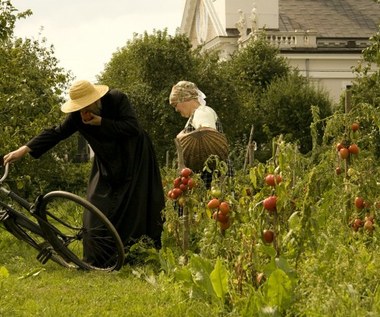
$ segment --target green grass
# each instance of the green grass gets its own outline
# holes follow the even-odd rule
[[[149,266],[126,266],[120,271],[111,273],[76,271],[65,269],[52,262],[42,265],[35,259],[36,251],[0,229],[0,267],[5,267],[9,273],[8,277],[0,276],[0,287],[1,291],[0,304],[0,316],[52,316],[56,317],[67,316],[164,316],[213,316],[212,308],[203,303],[190,300],[181,292],[180,287],[160,274],[155,274]]]

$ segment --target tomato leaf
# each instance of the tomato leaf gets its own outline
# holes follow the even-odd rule
[[[283,270],[279,269],[273,271],[268,280],[267,297],[268,303],[272,306],[276,306],[280,308],[283,312],[289,305],[291,303],[293,291],[292,283],[290,279]]]
[[[0,278],[5,278],[9,277],[9,273],[6,267],[2,266],[0,268]]]
[[[218,258],[215,265],[214,270],[211,272],[210,277],[214,291],[219,298],[224,299],[224,297],[228,290],[228,274],[226,269],[223,265],[220,259]]]

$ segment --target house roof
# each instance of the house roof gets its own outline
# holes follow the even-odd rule
[[[318,38],[368,38],[374,34],[378,29],[380,22],[380,4],[370,0],[279,0],[279,27],[280,31],[308,30],[316,32]]]

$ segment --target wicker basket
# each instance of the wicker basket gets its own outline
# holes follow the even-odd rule
[[[210,155],[217,155],[222,160],[226,160],[228,156],[228,143],[226,138],[224,134],[217,131],[213,129],[207,129],[203,128],[194,131],[187,134],[179,140],[183,153],[183,157],[185,166],[190,168],[195,171],[202,171],[205,161],[209,158]]]

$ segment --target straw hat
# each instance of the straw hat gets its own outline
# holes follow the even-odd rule
[[[209,158],[210,155],[218,155],[221,160],[226,160],[228,156],[228,143],[226,138],[224,134],[217,131],[213,129],[198,129],[194,131],[189,133],[182,137],[179,141],[183,150],[184,165],[196,171],[202,171],[205,161]]]
[[[70,100],[69,100],[61,106],[61,111],[65,113],[75,112],[84,108],[93,103],[105,95],[109,89],[109,87],[105,85],[96,85],[92,84],[88,81],[84,80],[79,80],[73,84],[70,88],[69,92]]]

